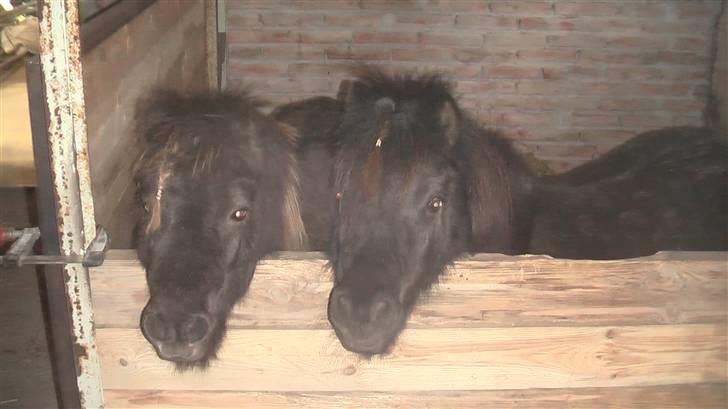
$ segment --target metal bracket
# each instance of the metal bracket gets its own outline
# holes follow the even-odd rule
[[[86,267],[95,267],[103,264],[109,244],[109,238],[108,234],[103,227],[98,226],[96,232],[96,236],[90,244],[83,255],[32,255],[33,248],[40,235],[40,230],[36,227],[6,231],[0,234],[0,238],[6,237],[15,240],[8,251],[0,257],[0,268],[17,268],[25,265],[74,264],[81,264]]]

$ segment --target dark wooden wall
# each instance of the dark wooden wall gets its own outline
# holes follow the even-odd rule
[[[204,0],[160,0],[151,5],[112,35],[84,55],[83,62],[90,163],[97,222],[105,226],[112,236],[112,247],[117,248],[129,248],[135,218],[134,189],[132,170],[141,147],[132,133],[134,103],[140,95],[154,86],[160,85],[184,90],[208,87],[206,62],[205,5]]]

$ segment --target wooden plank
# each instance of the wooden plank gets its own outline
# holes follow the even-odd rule
[[[726,323],[627,327],[556,327],[421,329],[406,329],[389,355],[364,359],[343,349],[331,330],[229,330],[218,359],[204,372],[176,373],[170,363],[159,359],[137,329],[98,329],[97,334],[102,363],[104,384],[107,389],[165,390],[303,391],[373,391],[478,390],[642,386],[715,382],[726,383],[728,363]]]
[[[543,256],[510,257],[495,255],[477,255],[457,263],[415,310],[407,325],[411,328],[622,325],[725,322],[728,316],[727,304],[728,266],[725,253],[662,253],[652,257],[618,261],[591,261],[559,260]],[[331,285],[331,275],[322,256],[316,253],[282,253],[259,263],[248,295],[233,311],[229,323],[230,328],[328,328],[326,304]],[[137,328],[141,311],[148,298],[143,270],[130,252],[112,252],[105,264],[91,272],[97,328]]]
[[[636,409],[654,408],[667,409],[725,409],[728,405],[728,384],[722,383],[707,384],[604,388],[538,389],[490,391],[442,391],[398,393],[350,392],[344,393],[304,392],[276,393],[272,392],[196,391],[159,391],[107,390],[105,394],[107,408],[146,408],[191,407],[201,409],[246,408],[268,409],[301,408],[306,407],[324,409],[361,408],[376,409],[397,408],[462,409],[502,408],[521,409],[582,409],[605,408]]]

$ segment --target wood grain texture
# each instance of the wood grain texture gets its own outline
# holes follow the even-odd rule
[[[636,387],[507,390],[487,391],[441,391],[388,393],[362,392],[294,392],[282,393],[270,392],[196,391],[161,391],[109,390],[106,394],[106,408],[155,408],[193,407],[199,409],[246,408],[268,409],[299,408],[340,409],[358,408],[379,409],[397,408],[464,409],[502,408],[523,409],[590,409],[595,408],[636,409],[654,408],[667,409],[689,408],[696,409],[725,409],[728,405],[726,393],[728,386],[724,383],[708,384],[650,386]]]
[[[543,256],[508,257],[495,255],[478,255],[456,263],[431,293],[425,296],[409,320],[409,328],[465,327],[664,324],[713,322],[727,319],[726,298],[728,279],[728,264],[725,253],[662,253],[652,257],[619,261],[589,261],[559,260]],[[228,325],[232,328],[328,328],[326,305],[331,285],[331,274],[324,259],[316,253],[282,254],[259,263],[248,295],[233,311]],[[91,271],[97,328],[137,328],[140,313],[148,297],[143,271],[131,252],[114,252],[104,265]]]
[[[331,330],[230,330],[217,360],[204,372],[174,373],[169,363],[157,359],[154,351],[137,329],[101,329],[97,331],[105,389],[126,389],[276,391],[397,391],[437,390],[477,390],[637,386],[713,382],[726,382],[726,324],[692,324],[630,327],[550,327],[405,329],[391,353],[385,356],[364,359],[343,349]]]
[[[144,274],[131,251],[111,251],[105,265],[91,270],[98,343],[108,407],[285,408],[421,408],[725,408],[728,400],[728,253],[662,253],[646,258],[612,261],[572,261],[540,256],[512,257],[484,254],[457,261],[416,310],[391,353],[366,360],[343,349],[326,321],[326,303],[332,277],[320,253],[280,253],[260,262],[248,296],[233,312],[228,333],[217,358],[206,371],[176,372],[171,364],[158,358],[138,329],[139,314],[147,298]]]

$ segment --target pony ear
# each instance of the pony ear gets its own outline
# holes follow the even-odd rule
[[[154,90],[137,100],[135,105],[134,114],[135,132],[137,136],[143,138],[145,142],[163,145],[168,142],[175,130],[174,122],[174,117],[171,111],[178,103],[178,96],[171,91],[165,90]]]
[[[348,101],[348,97],[351,90],[352,85],[353,81],[348,79],[343,79],[340,83],[336,99],[340,101],[344,102]]]
[[[454,146],[458,142],[459,136],[459,114],[454,102],[447,100],[438,113],[438,120],[441,126],[444,130],[445,137],[450,146]]]
[[[458,136],[457,150],[462,163],[461,171],[464,177],[471,222],[471,252],[486,252],[512,254],[515,249],[514,227],[513,223],[515,210],[512,184],[515,180],[510,161],[513,154],[507,141],[501,139],[496,135],[482,129],[473,120],[466,120]]]

